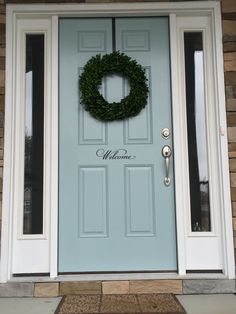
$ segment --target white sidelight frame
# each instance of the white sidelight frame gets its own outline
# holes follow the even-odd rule
[[[226,115],[225,104],[221,21],[220,2],[214,1],[196,1],[198,2],[138,3],[121,3],[44,5],[7,5],[6,87],[5,134],[5,141],[3,195],[2,240],[0,268],[0,281],[5,282],[12,279],[15,249],[19,243],[20,250],[24,249],[24,243],[35,250],[42,254],[40,241],[45,241],[44,260],[37,259],[37,270],[33,269],[32,262],[28,266],[28,273],[41,272],[49,273],[52,279],[58,276],[57,268],[58,214],[58,18],[63,17],[98,17],[121,16],[152,16],[167,15],[170,19],[170,29],[172,93],[173,130],[175,158],[175,192],[176,210],[178,275],[172,275],[178,278],[186,275],[186,270],[199,270],[210,269],[211,265],[194,265],[192,257],[199,253],[204,241],[209,241],[218,237],[218,264],[212,266],[213,269],[221,268],[225,278],[235,278],[233,236],[229,176]],[[45,173],[44,207],[47,229],[43,240],[33,236],[29,239],[18,239],[16,231],[18,207],[22,186],[18,186],[19,166],[17,159],[23,157],[22,152],[18,154],[19,143],[17,123],[22,123],[18,99],[19,88],[18,65],[23,60],[17,60],[18,55],[16,49],[18,23],[22,23],[22,30],[24,25],[36,27],[37,31],[44,29],[50,39],[45,50],[48,63],[46,78],[47,82],[45,108],[45,153],[44,157]],[[213,59],[211,65],[205,68],[206,78],[214,72],[215,79],[211,81],[208,87],[208,99],[214,111],[214,116],[208,116],[210,125],[214,126],[214,145],[210,146],[209,155],[214,161],[211,180],[217,180],[218,184],[215,188],[213,195],[217,190],[217,198],[212,200],[217,204],[217,208],[214,222],[216,227],[214,234],[195,234],[188,230],[190,206],[188,174],[188,167],[185,102],[184,70],[182,33],[186,29],[191,29],[190,21],[196,21],[195,29],[205,29],[213,34],[209,44]],[[158,278],[158,274],[122,274],[118,275],[98,275],[97,279],[124,279],[139,278],[143,279]],[[76,280],[95,279],[94,275],[80,275]],[[162,278],[170,278],[171,274],[165,274]],[[196,25],[202,19],[203,25]]]
[[[210,232],[192,232],[191,227],[191,215],[190,202],[186,203],[184,216],[186,222],[185,226],[186,262],[186,271],[201,270],[218,270],[223,269],[223,243],[221,237],[223,225],[221,225],[221,209],[223,205],[221,180],[220,169],[218,157],[220,136],[224,136],[215,130],[221,130],[218,118],[218,108],[214,105],[217,103],[215,89],[216,87],[214,79],[216,70],[215,55],[213,48],[212,28],[209,16],[186,16],[184,17],[177,17],[176,22],[176,34],[178,50],[177,57],[178,75],[178,79],[181,85],[181,96],[182,100],[178,103],[179,107],[183,114],[179,117],[183,126],[181,138],[184,151],[188,151],[187,135],[186,108],[186,89],[185,76],[184,37],[184,33],[189,32],[198,32],[202,33],[203,49],[203,69],[205,92],[205,113],[206,117],[207,139],[208,166],[210,187],[209,185],[211,230]],[[183,160],[183,168],[186,180],[189,178],[188,157],[186,153]],[[187,198],[190,201],[190,189],[185,185]],[[202,256],[205,258],[200,258]]]
[[[13,130],[12,136],[14,137],[14,150],[11,152],[18,158],[14,158],[12,166],[14,180],[12,180],[12,190],[15,196],[12,200],[13,204],[12,211],[13,218],[12,223],[12,238],[13,238],[11,254],[12,258],[12,273],[18,273],[18,265],[21,264],[32,272],[48,272],[49,266],[49,234],[50,228],[49,223],[50,219],[49,215],[50,211],[49,203],[51,186],[50,181],[50,157],[51,137],[47,135],[50,128],[51,122],[50,97],[51,85],[51,79],[50,75],[51,71],[51,21],[48,19],[28,19],[26,20],[20,19],[16,21],[16,37],[15,46],[17,53],[14,57],[16,66],[14,70],[16,76],[13,79],[14,88],[12,89],[14,108],[12,114],[12,123],[11,130]],[[25,118],[25,103],[26,87],[25,83],[26,51],[26,34],[44,34],[44,103],[44,160],[43,183],[43,234],[23,234],[23,211],[24,167],[24,156]]]

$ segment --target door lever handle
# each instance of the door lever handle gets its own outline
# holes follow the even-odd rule
[[[170,166],[170,159],[172,152],[171,148],[169,147],[171,146],[165,145],[162,149],[162,156],[163,156],[165,160],[166,174],[165,179],[164,177],[164,182],[165,186],[169,186],[171,181],[169,176]]]

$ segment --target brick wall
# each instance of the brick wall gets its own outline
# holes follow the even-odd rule
[[[235,257],[236,255],[236,0],[222,0],[222,9],[223,31],[224,62],[225,76],[225,87],[226,93],[227,113],[228,133],[229,147],[229,153],[230,171],[231,185],[232,207],[233,223],[234,233],[234,237]]]
[[[232,212],[234,231],[234,238],[235,256],[236,254],[236,0],[221,0],[222,6],[223,34],[224,53],[225,71],[225,86],[227,106],[228,135],[229,139],[229,152],[230,172],[231,184],[232,206],[233,211]],[[17,4],[24,3],[64,3],[113,2],[148,2],[145,0],[102,0],[31,0],[0,0],[0,216],[1,218],[2,190],[3,158],[4,110],[4,90],[5,68],[5,3],[13,3]],[[152,0],[148,0],[154,2],[171,2],[168,0],[162,0],[158,1]]]
[[[4,0],[0,0],[0,230],[1,232],[1,228],[2,206],[2,192],[3,170],[3,147],[4,141],[3,137],[4,131],[4,111],[5,83],[5,9]]]

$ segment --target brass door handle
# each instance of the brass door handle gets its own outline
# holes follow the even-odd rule
[[[162,149],[162,156],[164,157],[165,161],[166,171],[166,175],[164,179],[164,182],[165,186],[169,186],[171,182],[169,175],[170,165],[170,159],[172,152],[171,148],[169,147],[171,146],[165,145]]]

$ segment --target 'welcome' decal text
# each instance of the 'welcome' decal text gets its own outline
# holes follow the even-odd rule
[[[96,155],[100,158],[104,159],[105,160],[109,159],[112,160],[124,159],[129,160],[135,159],[137,157],[134,155],[129,155],[127,150],[126,149],[108,150],[103,149],[99,149],[96,151]]]

